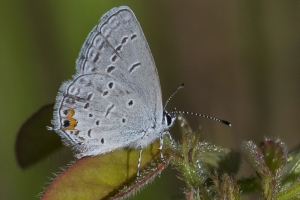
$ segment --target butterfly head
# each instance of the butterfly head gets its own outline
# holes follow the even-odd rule
[[[176,118],[176,113],[173,112],[169,113],[165,110],[163,113],[163,125],[164,123],[167,127],[171,127],[173,124]]]

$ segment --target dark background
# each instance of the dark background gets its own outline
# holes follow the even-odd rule
[[[14,154],[14,142],[18,129],[27,118],[43,105],[54,102],[58,89],[62,82],[68,80],[75,72],[75,61],[85,38],[103,14],[115,6],[128,5],[135,13],[142,27],[153,54],[160,76],[164,102],[183,81],[187,85],[172,100],[167,108],[172,111],[175,106],[178,110],[193,111],[228,120],[233,124],[231,128],[211,120],[190,116],[188,118],[194,128],[202,126],[203,139],[219,146],[239,148],[242,140],[250,139],[259,142],[265,137],[278,137],[285,141],[290,149],[300,143],[299,127],[300,93],[300,1],[261,1],[255,0],[243,1],[167,0],[137,1],[97,0],[77,1],[29,0],[25,1],[17,0],[8,1],[0,0],[0,7],[0,161],[0,199],[37,199],[37,196],[50,181],[49,177],[53,177],[52,173],[60,171],[59,167],[66,165],[70,160],[63,157],[67,150],[62,150],[44,160],[43,162],[24,171],[18,167]],[[181,199],[183,185],[176,181],[176,172],[169,169],[138,195],[135,199]],[[170,131],[175,136],[179,129],[178,123]],[[248,170],[243,169],[240,174],[247,174]]]

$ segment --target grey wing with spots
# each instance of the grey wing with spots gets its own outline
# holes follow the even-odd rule
[[[71,80],[63,84],[60,90],[60,94],[57,99],[55,115],[53,122],[56,131],[63,137],[66,144],[70,144],[76,151],[76,155],[79,159],[84,156],[97,155],[128,146],[133,142],[141,138],[140,134],[147,128],[148,124],[141,122],[137,127],[136,122],[142,120],[147,122],[152,119],[147,114],[147,109],[140,98],[137,97],[135,93],[129,90],[120,83],[115,81],[114,79],[105,74],[83,74],[75,77]]]
[[[162,107],[161,92],[158,74],[148,45],[138,22],[131,10],[127,7],[119,7],[111,10],[102,17],[99,24],[93,29],[87,38],[83,46],[76,64],[76,68],[77,72],[72,79],[66,82],[61,87],[56,102],[53,121],[54,129],[63,139],[66,145],[71,145],[77,152],[77,158],[85,156],[101,154],[119,148],[130,146],[136,141],[141,139],[145,133],[145,131],[156,123],[161,123],[162,117]]]
[[[161,123],[163,110],[162,101],[161,89],[157,70],[149,47],[140,25],[131,9],[123,5],[122,7],[114,8],[109,11],[100,19],[100,23],[91,31],[83,46],[77,62],[77,66],[76,68],[78,73],[91,73],[104,72],[130,89],[139,96],[147,107],[149,116],[150,114],[154,123]]]

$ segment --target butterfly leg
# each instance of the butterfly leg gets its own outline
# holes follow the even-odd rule
[[[167,135],[169,137],[171,145],[175,148],[174,140],[173,139],[170,133],[168,132],[164,132],[163,136],[164,135]]]
[[[161,159],[165,164],[166,162],[162,151],[163,147],[163,136],[165,132],[162,132],[160,135],[160,146],[159,147]]]
[[[142,147],[140,147],[139,158],[138,159],[137,172],[137,180],[139,178],[140,174],[140,168],[142,153]]]

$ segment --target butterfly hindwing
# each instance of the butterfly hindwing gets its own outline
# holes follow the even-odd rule
[[[135,141],[143,136],[143,130],[145,130],[151,125],[146,123],[140,123],[136,126],[136,121],[150,122],[150,117],[146,114],[147,109],[140,99],[132,91],[128,90],[122,85],[106,75],[94,74],[85,74],[79,76],[68,82],[64,83],[60,89],[61,98],[57,99],[56,117],[54,119],[54,123],[67,144],[71,144],[79,153],[77,157],[89,155],[95,155],[128,146]]]

